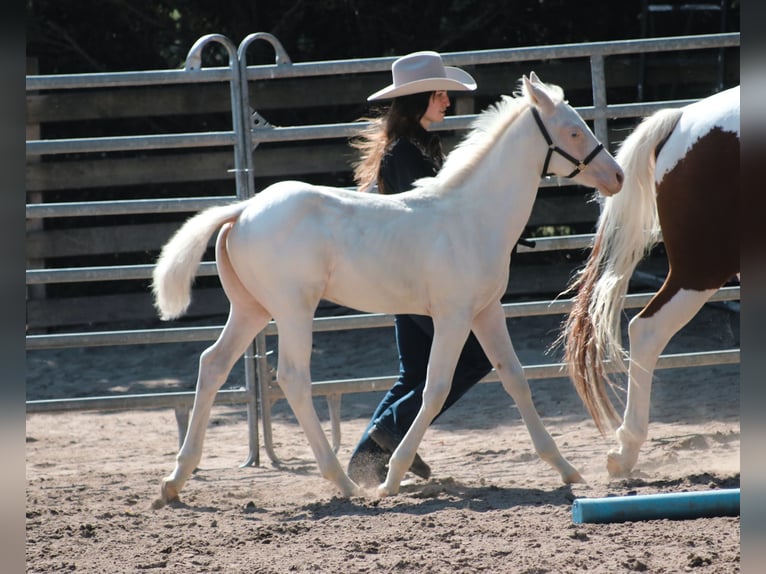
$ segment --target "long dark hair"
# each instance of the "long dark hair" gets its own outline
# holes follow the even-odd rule
[[[394,98],[388,108],[374,118],[362,118],[372,122],[371,126],[363,131],[350,142],[353,147],[361,152],[361,158],[353,164],[354,168],[354,178],[359,190],[366,191],[377,181],[381,161],[389,145],[403,136],[414,140],[423,130],[420,121],[427,109],[433,92],[422,92]],[[428,153],[441,154],[441,147],[436,148]]]

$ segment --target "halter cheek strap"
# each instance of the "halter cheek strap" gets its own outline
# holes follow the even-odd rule
[[[533,116],[548,146],[548,148],[542,171],[542,177],[548,177],[556,174],[548,172],[548,167],[554,151],[575,165],[575,169],[570,174],[565,177],[572,178],[585,169],[588,165],[604,147],[600,142],[582,161],[578,160],[561,148],[553,144],[553,141],[544,125],[537,109],[533,105],[531,109]]]

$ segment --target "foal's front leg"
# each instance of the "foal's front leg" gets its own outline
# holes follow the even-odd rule
[[[404,475],[410,467],[427,428],[440,411],[448,395],[458,358],[470,331],[467,324],[464,328],[452,323],[446,324],[434,317],[434,337],[432,345],[421,407],[415,419],[389,461],[389,468],[386,479],[378,488],[378,495],[382,497],[397,494]]]
[[[473,331],[502,382],[504,388],[515,402],[526,425],[534,447],[539,456],[559,472],[564,483],[583,482],[581,475],[560,453],[553,439],[545,428],[533,402],[530,388],[523,371],[523,368],[514,350],[508,331],[502,306],[498,303],[483,310],[475,319],[472,327]]]

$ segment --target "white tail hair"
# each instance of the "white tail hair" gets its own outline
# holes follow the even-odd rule
[[[246,200],[242,202],[209,208],[188,219],[164,246],[159,257],[153,273],[152,288],[155,304],[162,320],[170,320],[181,316],[187,309],[191,301],[191,288],[198,267],[211,237],[225,222],[235,220],[247,206]]]
[[[596,338],[604,343],[609,357],[621,359],[624,352],[621,344],[620,317],[629,281],[636,266],[659,240],[661,233],[657,211],[654,169],[656,164],[655,151],[660,142],[666,139],[675,126],[681,111],[676,108],[660,111],[646,119],[625,139],[616,156],[625,174],[624,184],[621,192],[606,199],[597,224],[598,234],[602,236],[602,246],[595,263],[602,272],[596,284],[590,306],[590,311],[599,334]]]
[[[563,335],[566,361],[573,384],[600,430],[605,433],[606,421],[616,422],[620,419],[605,391],[605,383],[612,384],[603,367],[603,360],[610,359],[624,372],[625,351],[622,345],[620,324],[625,295],[634,269],[650,248],[658,242],[661,233],[656,204],[655,167],[657,146],[668,138],[682,113],[680,109],[663,109],[645,119],[623,142],[616,156],[625,175],[622,191],[605,199],[598,222],[593,248],[585,266],[574,279],[570,289],[576,289],[572,310],[566,322]]]

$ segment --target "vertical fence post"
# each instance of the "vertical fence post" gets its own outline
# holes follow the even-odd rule
[[[235,136],[234,152],[235,156],[234,171],[237,197],[242,201],[254,195],[252,168],[251,140],[249,126],[249,116],[247,112],[247,81],[243,77],[238,50],[228,38],[219,34],[209,34],[198,39],[188,53],[185,69],[191,71],[201,68],[202,51],[209,42],[217,42],[226,48],[229,59],[232,126]],[[260,355],[251,342],[244,353],[245,387],[247,398],[248,438],[249,448],[248,456],[241,467],[259,465],[259,448],[256,373],[255,359]]]
[[[47,286],[43,284],[41,285],[26,285],[27,300],[46,300]],[[34,219],[26,218],[26,232],[28,237],[30,233],[44,232],[45,228],[44,218]],[[27,140],[40,140],[41,126],[39,123],[29,123],[29,119],[26,124],[26,136]],[[26,200],[27,204],[40,204],[44,203],[44,195],[43,191],[27,191],[27,195]],[[27,257],[26,264],[28,269],[43,269],[47,266],[44,258],[39,259]],[[39,65],[37,58],[27,58],[26,62],[27,74],[37,74]],[[42,160],[40,155],[35,155],[31,156],[27,153],[27,163],[38,163]],[[27,96],[37,93],[27,91]],[[38,329],[31,329],[32,333]],[[46,332],[44,328],[39,331]],[[30,332],[29,328],[26,332]]]
[[[608,138],[607,117],[606,112],[607,105],[605,72],[604,59],[603,53],[599,52],[590,56],[590,63],[594,111],[594,132],[599,141],[603,144],[607,151],[611,151],[611,147]]]
[[[268,363],[266,337],[262,331],[248,347],[245,357],[245,371],[250,452],[248,458],[241,466],[260,465],[258,427],[259,411],[264,424],[264,440],[267,451],[273,460],[276,460],[271,445],[270,422],[270,400],[264,395],[271,382],[271,374]],[[238,131],[236,140],[237,156],[241,162],[242,190],[238,187],[238,196],[244,199],[255,196],[252,132],[250,119],[254,111],[250,109],[247,73],[247,50],[251,42],[259,39],[267,41],[275,48],[275,64],[291,64],[290,60],[278,39],[271,34],[260,32],[246,36],[237,48],[237,60],[239,81],[238,90],[238,104],[240,112],[240,123],[234,128]],[[267,432],[266,423],[267,415],[269,419],[269,427]],[[232,106],[234,107],[234,96],[232,96]]]

